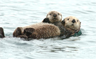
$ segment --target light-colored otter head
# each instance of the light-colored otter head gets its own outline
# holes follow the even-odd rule
[[[49,18],[49,21],[52,23],[60,21],[62,21],[62,14],[56,11],[51,11],[47,14],[46,18]]]
[[[76,17],[72,16],[68,16],[70,17],[66,17],[63,21],[65,28],[70,28],[68,29],[73,30],[77,32],[79,31],[81,26],[81,23]]]

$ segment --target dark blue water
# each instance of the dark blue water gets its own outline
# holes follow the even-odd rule
[[[0,0],[0,27],[3,27],[4,29],[5,35],[6,37],[2,39],[0,37],[0,59],[71,59],[96,59],[96,1],[94,0]],[[81,22],[81,28],[84,34],[78,37],[71,37],[67,39],[63,40],[60,40],[60,38],[50,38],[46,40],[45,39],[26,41],[21,40],[20,38],[16,38],[12,37],[12,34],[16,27],[24,26],[40,22],[45,18],[47,13],[52,10],[54,10],[59,12],[62,13],[63,17],[63,19],[68,16],[74,16],[78,18]]]

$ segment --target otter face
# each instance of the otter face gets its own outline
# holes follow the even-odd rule
[[[62,21],[62,14],[56,11],[51,11],[47,14],[46,18],[49,18],[49,21],[52,23],[60,21]]]
[[[63,25],[67,28],[72,29],[70,30],[75,30],[77,33],[79,31],[81,26],[81,23],[76,17],[72,16],[68,16],[70,17],[66,17],[63,21],[65,24]]]

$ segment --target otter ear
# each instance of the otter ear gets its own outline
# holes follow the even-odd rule
[[[45,19],[41,22],[47,23],[50,23],[49,18],[44,18]]]
[[[81,21],[80,23],[80,28],[81,26]]]
[[[61,23],[64,25],[65,25],[65,18],[64,21],[63,19]]]
[[[80,23],[81,25],[81,22]]]

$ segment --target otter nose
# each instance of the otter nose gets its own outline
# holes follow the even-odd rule
[[[76,22],[74,18],[72,21],[74,24]]]
[[[53,17],[56,17],[58,15],[54,14]]]

